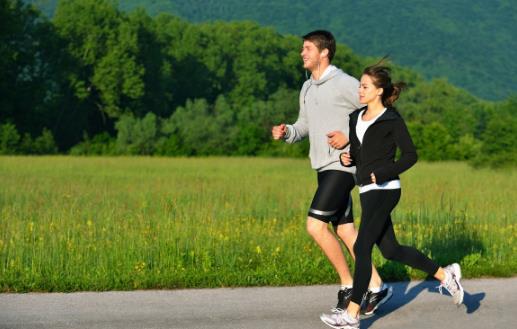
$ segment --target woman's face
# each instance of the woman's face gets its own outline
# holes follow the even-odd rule
[[[373,83],[373,79],[369,75],[363,74],[360,81],[359,92],[359,100],[361,104],[368,104],[374,101],[378,98],[379,102],[381,97],[383,90],[382,88],[377,88]]]

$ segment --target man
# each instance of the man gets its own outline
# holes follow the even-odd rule
[[[349,114],[361,106],[358,96],[359,81],[331,64],[336,48],[335,40],[331,32],[318,30],[303,36],[303,47],[301,53],[304,68],[311,72],[311,77],[303,84],[299,99],[300,108],[298,120],[292,125],[280,124],[272,128],[273,138],[277,140],[283,139],[288,143],[295,143],[309,135],[311,165],[317,172],[318,186],[310,207],[307,220],[307,231],[320,247],[336,270],[341,280],[341,287],[338,292],[338,303],[334,311],[346,309],[351,297],[353,280],[339,241],[327,226],[330,221],[333,225],[334,230],[346,246],[351,255],[355,258],[353,248],[357,235],[353,222],[351,190],[355,187],[354,175],[355,167],[347,168],[340,164],[339,155],[348,143]],[[369,290],[366,296],[367,301],[364,313],[371,314],[383,303],[391,297],[391,288],[384,285],[375,268],[373,267]]]

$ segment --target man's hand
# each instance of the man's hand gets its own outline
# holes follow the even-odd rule
[[[287,133],[287,127],[285,124],[281,124],[277,126],[273,126],[272,131],[272,136],[274,140],[279,140],[283,138],[284,138]]]
[[[340,157],[341,161],[344,165],[348,166],[350,165],[352,161],[351,160],[350,153],[348,152],[343,152],[345,153],[341,153]]]
[[[328,144],[334,148],[337,149],[343,149],[348,142],[348,138],[340,131],[333,131],[327,134],[328,140]]]

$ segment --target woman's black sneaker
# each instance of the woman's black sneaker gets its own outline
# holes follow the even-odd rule
[[[391,298],[393,293],[392,291],[392,287],[390,287],[385,284],[384,283],[380,291],[376,293],[374,293],[369,290],[366,297],[364,310],[362,308],[361,313],[365,315],[372,315],[381,305],[385,303]]]

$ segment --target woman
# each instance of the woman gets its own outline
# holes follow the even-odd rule
[[[345,166],[355,165],[357,182],[359,188],[362,211],[361,222],[357,240],[354,246],[356,261],[351,301],[345,311],[332,314],[321,314],[321,320],[333,328],[359,328],[359,317],[361,300],[366,292],[371,275],[371,257],[373,245],[377,244],[383,256],[388,259],[395,260],[428,273],[440,281],[440,289],[445,288],[452,296],[455,304],[461,304],[463,300],[463,289],[460,283],[461,270],[458,264],[453,264],[443,268],[414,248],[399,245],[396,239],[390,215],[400,198],[401,193],[399,175],[411,167],[418,160],[415,148],[403,119],[392,105],[398,98],[405,83],[392,83],[389,68],[382,66],[382,62],[364,69],[359,88],[360,103],[368,105],[350,114],[350,152],[341,154],[341,163]],[[400,159],[395,160],[397,146],[401,152]]]

